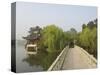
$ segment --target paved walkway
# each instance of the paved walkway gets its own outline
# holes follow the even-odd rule
[[[70,48],[67,54],[64,62],[62,68],[62,70],[66,70],[70,69],[68,70],[73,69],[85,69],[92,68],[96,68],[96,64],[95,64],[92,62],[91,61],[88,57],[89,56],[85,56],[87,55],[82,51],[80,47],[76,46],[74,48]]]

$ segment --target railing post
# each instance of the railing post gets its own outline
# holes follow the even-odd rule
[[[68,46],[66,46],[58,56],[56,59],[49,68],[48,71],[55,70],[60,70],[64,61],[66,54],[68,50]]]

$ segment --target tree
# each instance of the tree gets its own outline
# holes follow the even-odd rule
[[[89,36],[88,38],[90,30],[87,28],[85,28],[83,32],[80,33],[79,40],[81,41],[79,41],[82,47],[84,47],[86,49],[90,48],[89,47]]]
[[[87,28],[93,29],[95,25],[94,22],[95,21],[90,21],[91,22],[88,22],[87,26],[89,27]]]
[[[94,24],[98,25],[97,24],[98,20],[96,18],[94,21]]]
[[[73,28],[70,29],[70,30],[66,32],[66,40],[70,41],[69,42],[73,40],[76,40],[77,38],[77,31]]]
[[[42,32],[43,44],[46,48],[47,46],[47,51],[49,52],[53,52],[58,51],[63,49],[65,44],[64,34],[63,30],[54,25],[49,25],[45,27],[44,27]]]
[[[86,25],[83,24],[82,27],[82,32],[81,32],[77,35],[79,36],[78,39],[78,45],[82,47],[86,50],[91,54],[95,56],[94,57],[98,58],[97,57],[97,20],[93,20],[95,21],[91,21]]]
[[[86,24],[83,24],[82,27],[82,31],[87,27]]]

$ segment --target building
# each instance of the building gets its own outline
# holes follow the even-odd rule
[[[27,42],[25,46],[26,50],[27,50],[28,54],[37,54],[38,48],[38,43],[40,39],[41,35],[41,28],[39,26],[33,27],[30,28],[29,35],[25,37],[22,38],[28,41]]]

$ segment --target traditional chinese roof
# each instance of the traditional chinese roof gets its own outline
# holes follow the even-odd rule
[[[36,32],[34,31],[40,32],[41,28],[38,26],[34,27],[31,27],[29,33]]]
[[[37,40],[40,36],[40,34],[36,35],[28,35],[27,37],[23,37],[24,39],[29,40]]]
[[[40,38],[40,32],[41,28],[38,26],[35,27],[31,27],[29,33],[31,34],[25,37],[23,37],[23,39],[30,40],[36,40]]]

